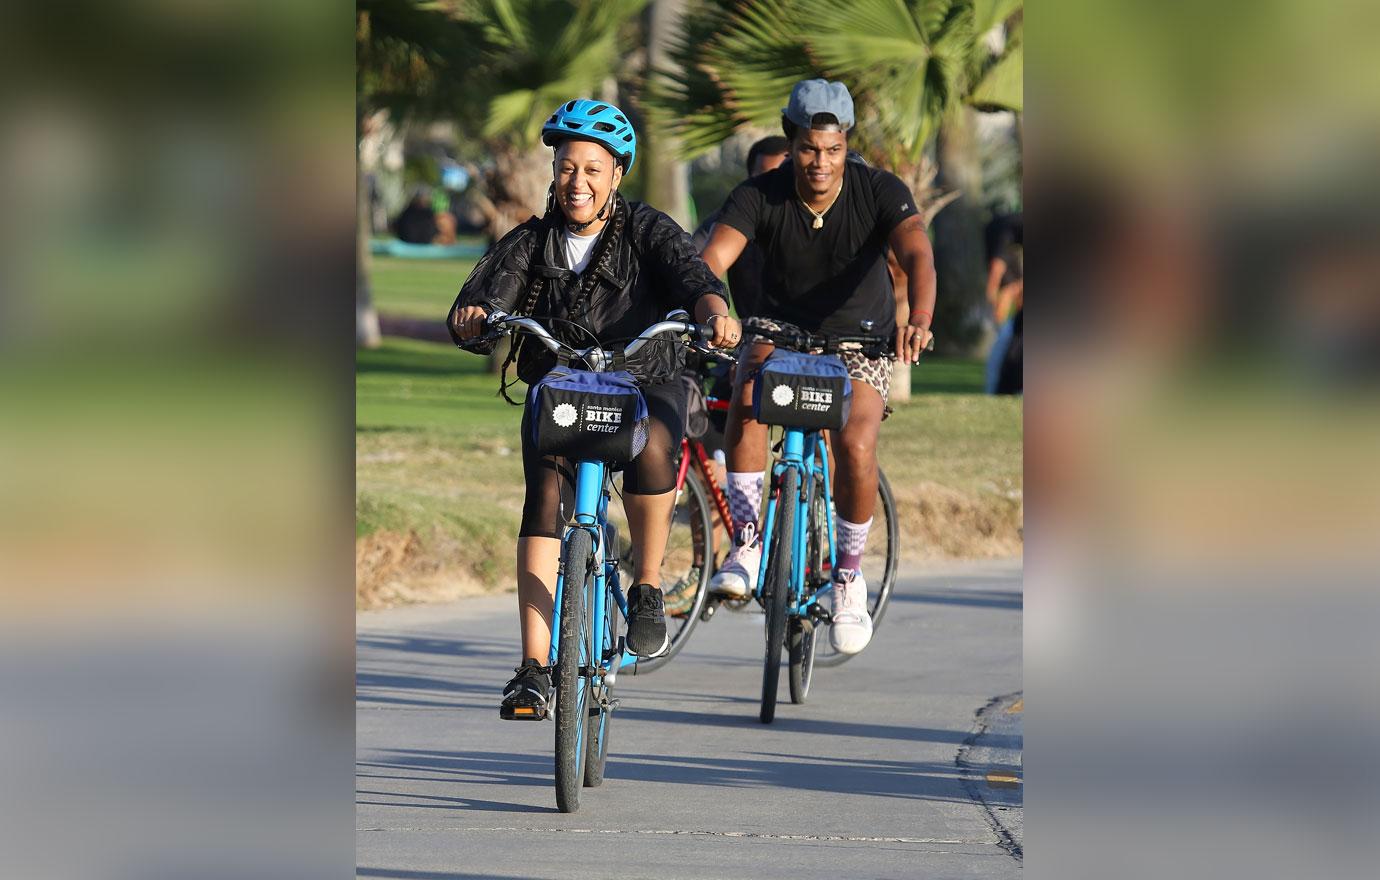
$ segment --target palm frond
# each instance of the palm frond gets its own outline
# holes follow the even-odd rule
[[[978,109],[1023,112],[1023,47],[1018,44],[1010,48],[999,60],[988,69],[974,88],[967,100]]]

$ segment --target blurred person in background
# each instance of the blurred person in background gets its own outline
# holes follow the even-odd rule
[[[423,188],[418,190],[405,208],[393,221],[392,230],[400,241],[416,244],[432,244],[438,236],[439,230],[436,213],[430,192]]]
[[[1023,214],[997,214],[986,228],[985,237],[988,266],[986,294],[999,333],[989,354],[986,372],[986,391],[990,394],[1018,394],[1022,392],[1023,310]]]
[[[933,337],[929,329],[936,291],[933,255],[912,193],[896,175],[848,160],[848,131],[854,124],[853,100],[845,84],[817,79],[797,82],[783,111],[782,128],[790,144],[790,160],[774,170],[739,185],[730,196],[702,254],[717,275],[734,265],[751,240],[757,242],[765,257],[761,298],[754,308],[754,319],[795,325],[812,333],[855,336],[866,322],[871,334],[894,338],[895,357],[914,364]],[[839,462],[836,500],[839,555],[833,574],[831,644],[840,653],[857,653],[870,641],[872,628],[860,566],[877,494],[876,444],[893,370],[888,357],[870,358],[853,349],[838,352],[853,382],[850,415],[833,448]],[[718,593],[746,597],[756,582],[762,551],[757,525],[766,468],[767,429],[751,417],[752,376],[774,346],[756,338],[741,349],[728,425],[729,500],[735,523],[735,547],[710,584]],[[892,278],[887,265],[887,250],[893,250],[908,279],[909,322],[898,326]]]
[[[485,334],[487,315],[499,311],[550,320],[551,335],[571,345],[587,345],[592,335],[601,346],[629,340],[676,308],[684,308],[715,331],[709,344],[725,348],[738,344],[742,329],[729,314],[721,284],[699,257],[689,237],[671,218],[645,204],[625,201],[617,188],[635,161],[636,135],[623,112],[609,103],[579,98],[561,105],[542,128],[543,143],[554,148],[553,179],[544,216],[533,217],[504,236],[475,267],[451,309],[447,323],[455,343],[463,348]],[[642,656],[657,656],[668,645],[660,570],[675,500],[676,462],[687,412],[683,346],[648,346],[627,359],[627,369],[639,381],[650,415],[645,449],[624,469],[623,499],[634,549],[634,585],[628,592],[628,650]],[[499,717],[516,718],[516,708],[535,708],[535,719],[544,718],[552,683],[544,659],[549,656],[554,591],[566,515],[573,505],[574,473],[568,460],[537,454],[525,412],[521,431],[526,491],[517,548],[518,593],[523,660],[504,690]],[[516,360],[519,379],[533,384],[556,365],[556,356],[542,345],[525,346],[519,336],[503,369]]]
[[[738,259],[727,271],[729,293],[732,305],[740,321],[750,317],[760,296],[764,264],[761,250],[750,241]],[[777,168],[788,158],[790,146],[785,136],[773,135],[757,140],[749,149],[745,164],[749,180]],[[714,456],[715,480],[722,486],[726,479],[725,439],[727,412],[710,410],[708,414],[709,428],[701,439]],[[706,392],[711,396],[724,401],[732,395],[731,361],[725,360],[722,364],[710,365],[712,379]],[[693,234],[692,239],[697,250],[702,251],[708,242],[714,225],[723,213],[722,206],[704,220]],[[697,363],[692,365],[699,376]],[[716,549],[718,534],[716,529],[715,540]]]
[[[740,320],[752,317],[755,305],[760,297],[764,264],[762,252],[755,243],[749,242],[738,259],[727,271],[728,286],[732,304]],[[781,166],[789,158],[790,144],[784,136],[775,135],[760,139],[750,147],[746,161],[749,180]],[[708,243],[713,227],[724,213],[722,206],[704,220],[692,235],[696,249],[702,251]]]

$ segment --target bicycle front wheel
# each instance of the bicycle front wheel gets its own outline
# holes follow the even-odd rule
[[[597,787],[603,782],[608,750],[614,705],[608,677],[600,677],[598,686],[591,688],[585,737],[584,787]],[[603,657],[611,656],[617,639],[617,622],[620,618],[613,597],[611,585],[608,585],[605,606],[608,610],[601,625],[597,627],[590,626],[589,656],[594,659],[590,666],[601,664]],[[611,534],[613,530],[609,528],[607,534]]]
[[[766,639],[761,705],[758,719],[765,724],[774,721],[790,594],[791,569],[798,473],[794,468],[787,468],[782,475],[776,502],[776,510],[772,539],[765,576]]]
[[[592,536],[585,528],[574,528],[569,534],[562,553],[561,568],[563,576],[562,599],[559,615],[559,644],[556,675],[555,787],[558,810],[567,813],[577,811],[584,778],[585,740],[591,690],[589,680],[580,673],[580,666],[594,664],[589,657],[589,623],[585,611],[585,599],[592,574]]]
[[[879,466],[878,475],[878,496],[873,516],[873,520],[862,560],[862,572],[868,586],[868,604],[873,626],[874,637],[887,608],[894,588],[899,560],[899,528],[894,499],[889,482]],[[834,651],[826,630],[820,630],[814,666],[834,667],[847,661],[851,656]]]

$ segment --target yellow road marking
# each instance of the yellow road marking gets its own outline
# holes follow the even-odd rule
[[[1014,774],[1006,772],[990,772],[986,774],[986,781],[990,786],[1002,788],[1015,788],[1020,786],[1022,781],[1020,777]]]
[[[1018,714],[1023,712],[1023,697],[1011,705],[1006,711],[1007,714]]]

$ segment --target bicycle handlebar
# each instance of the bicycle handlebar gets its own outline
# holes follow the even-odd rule
[[[761,337],[781,346],[801,351],[820,350],[830,354],[837,353],[841,344],[856,344],[868,356],[895,358],[894,339],[885,336],[871,335],[850,335],[814,334],[799,328],[787,329],[773,329],[751,325],[745,327],[745,332]]]
[[[563,351],[574,357],[585,361],[594,371],[605,371],[612,360],[612,353],[596,345],[581,350],[555,339],[546,328],[532,318],[513,316],[500,311],[496,311],[486,317],[485,323],[500,334],[525,330],[540,341],[554,353],[559,354]],[[634,355],[655,337],[665,333],[686,334],[698,341],[713,338],[713,331],[710,327],[683,320],[675,320],[677,316],[690,317],[682,309],[669,313],[666,319],[658,322],[645,330],[625,346],[623,352],[625,356]]]

